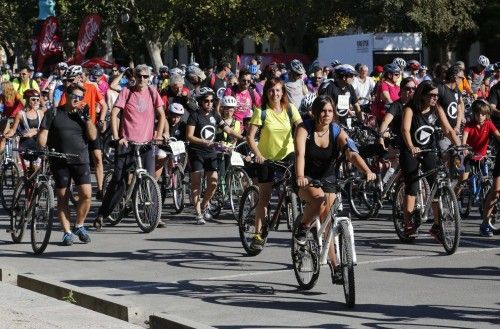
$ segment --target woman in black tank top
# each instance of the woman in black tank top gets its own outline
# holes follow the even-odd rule
[[[438,160],[436,154],[432,152],[428,152],[419,154],[421,149],[432,149],[437,147],[434,135],[434,132],[437,127],[441,127],[446,136],[456,145],[461,144],[455,132],[449,123],[443,110],[438,104],[438,91],[437,86],[434,82],[428,81],[424,81],[418,87],[412,100],[403,109],[402,129],[401,130],[402,138],[400,150],[400,164],[403,175],[405,179],[405,196],[403,202],[403,209],[405,221],[405,231],[409,236],[416,235],[416,229],[411,220],[411,214],[414,210],[415,202],[418,186],[418,182],[414,179],[418,174],[419,167],[421,166],[424,172],[436,167]],[[430,232],[436,239],[440,240],[440,233],[439,218],[437,209],[437,205],[433,204],[434,224]],[[426,177],[431,187],[436,177],[434,175]]]
[[[312,105],[313,120],[305,122],[298,126],[295,137],[296,162],[295,166],[296,182],[299,188],[298,196],[307,203],[304,210],[303,220],[294,238],[298,244],[305,243],[305,236],[310,225],[318,218],[323,221],[335,199],[335,185],[331,184],[319,189],[309,185],[309,179],[327,179],[331,182],[335,180],[334,162],[341,154],[341,150],[346,149],[346,159],[355,165],[358,169],[364,173],[369,181],[376,178],[354,147],[347,134],[336,123],[336,111],[334,101],[327,94],[316,97]],[[331,266],[336,266],[333,245],[330,251]]]

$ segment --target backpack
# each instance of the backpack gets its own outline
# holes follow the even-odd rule
[[[262,111],[261,109],[261,119],[262,125],[260,126],[260,130],[262,130],[263,129],[265,124],[265,120],[267,116],[267,109],[263,109]],[[293,134],[293,115],[291,106],[289,105],[287,109],[287,113],[290,121],[290,123],[292,130],[292,136]]]
[[[133,92],[134,91],[129,88],[127,89],[129,89],[129,93],[126,100],[125,105],[129,102],[130,99]],[[153,96],[152,88],[149,84],[148,86],[148,90],[150,94],[152,102],[154,103],[154,97]],[[153,108],[154,106],[154,105],[153,103]]]
[[[330,126],[330,135],[331,135],[334,142],[336,143],[337,139],[340,134],[341,130],[340,126],[336,123],[331,123]],[[308,136],[310,136],[314,134],[314,121],[312,120],[305,120],[303,123],[305,128],[308,132]]]

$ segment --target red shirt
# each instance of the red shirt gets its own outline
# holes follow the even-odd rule
[[[474,159],[480,159],[486,155],[489,141],[489,137],[495,133],[497,129],[491,120],[485,120],[482,126],[478,126],[478,124],[474,122],[469,122],[465,125],[464,132],[467,132],[468,134],[466,143],[473,148],[475,154]]]
[[[94,84],[89,82],[86,82],[83,84],[85,89],[83,102],[89,105],[89,113],[93,123],[96,124],[97,122],[97,105],[103,98],[103,97]],[[59,105],[60,107],[66,103],[66,93],[64,93],[61,98]]]
[[[0,95],[0,103],[4,104],[3,116],[9,118],[15,118],[18,112],[24,108],[23,104],[20,97],[16,95],[13,101],[8,101],[6,100],[4,95]]]

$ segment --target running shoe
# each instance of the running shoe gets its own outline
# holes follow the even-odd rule
[[[484,224],[484,223],[480,225],[480,235],[484,237],[491,237],[493,236],[493,232],[489,224]]]
[[[71,246],[73,243],[73,239],[74,235],[70,232],[66,232],[65,234],[64,232],[62,243],[63,246]]]
[[[78,236],[79,240],[84,243],[87,243],[91,242],[90,236],[84,226],[81,227],[76,229],[74,233],[74,234]]]
[[[264,244],[265,242],[260,235],[261,234],[255,234],[252,239],[251,246],[252,249],[255,250],[263,250]]]
[[[195,218],[195,224],[198,225],[204,225],[206,222],[203,216],[204,215],[197,215]]]

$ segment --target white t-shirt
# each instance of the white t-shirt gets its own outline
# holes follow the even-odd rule
[[[367,76],[363,82],[359,77],[355,77],[352,85],[353,85],[356,95],[358,99],[359,105],[365,105],[369,103],[368,99],[364,99],[366,98],[370,98],[371,94],[372,94],[375,87],[375,82],[372,77]]]
[[[304,91],[305,84],[303,80],[299,79],[293,82],[286,82],[285,86],[289,100],[292,104],[294,104],[296,108],[299,108],[303,97],[305,96]]]

